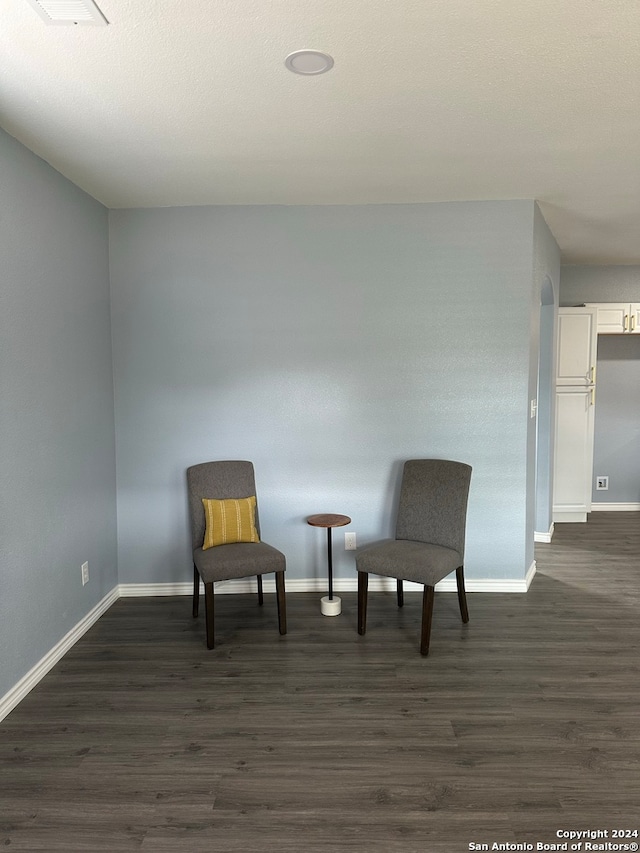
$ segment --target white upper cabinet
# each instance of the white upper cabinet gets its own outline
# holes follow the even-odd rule
[[[640,334],[640,303],[588,303],[587,307],[597,308],[597,334]]]
[[[596,308],[560,308],[558,315],[558,334],[556,386],[590,386],[594,384],[595,376],[597,338],[596,325]]]

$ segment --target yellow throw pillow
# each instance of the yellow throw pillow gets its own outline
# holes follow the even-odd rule
[[[260,541],[255,525],[256,496],[251,496],[245,498],[220,500],[203,498],[206,526],[203,550],[220,545],[243,542],[256,542]]]

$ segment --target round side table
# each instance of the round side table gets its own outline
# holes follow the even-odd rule
[[[352,519],[347,516],[338,514],[318,514],[307,517],[307,522],[310,526],[327,528],[327,534],[328,578],[328,596],[321,598],[321,611],[324,616],[338,616],[341,612],[341,598],[333,596],[332,551],[332,528],[344,526],[350,524]]]

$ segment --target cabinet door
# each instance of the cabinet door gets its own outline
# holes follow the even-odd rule
[[[630,317],[629,325],[629,329],[630,333],[636,334],[640,334],[640,303],[635,303],[630,305],[629,317]]]
[[[631,324],[630,309],[629,303],[596,303],[588,306],[597,308],[597,334],[622,334],[628,332]]]
[[[591,509],[594,421],[593,388],[559,388],[556,394],[555,453],[554,464],[553,513],[553,522],[585,522]]]
[[[560,308],[558,313],[556,386],[581,386],[593,384],[595,378],[597,340],[596,321],[597,309],[593,307],[586,308]]]

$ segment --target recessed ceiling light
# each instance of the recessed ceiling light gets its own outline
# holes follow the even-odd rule
[[[330,70],[334,64],[333,58],[327,54],[315,50],[303,49],[292,53],[287,56],[285,60],[286,67],[292,72],[303,75],[316,75],[324,73]]]

